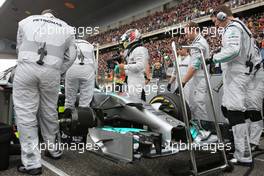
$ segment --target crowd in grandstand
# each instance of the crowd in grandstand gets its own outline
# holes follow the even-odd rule
[[[160,11],[148,16],[132,22],[133,23],[123,25],[117,28],[113,29],[107,31],[94,36],[89,37],[89,41],[92,43],[94,42],[98,43],[103,44],[114,42],[118,40],[120,36],[127,30],[131,28],[135,28],[140,29],[142,33],[144,33],[163,28],[171,25],[176,24],[194,19],[202,16],[209,15],[216,6],[223,2],[223,0],[203,0],[199,1],[195,0],[182,0],[182,2],[171,8]],[[248,3],[252,2],[254,0],[230,0],[229,4],[234,7]]]
[[[174,23],[177,23],[182,20],[189,20],[198,17],[197,13],[193,13],[194,9],[189,8],[188,12],[182,13],[181,16],[174,16],[176,12],[182,12],[178,9],[183,6],[188,10],[188,4],[191,1],[185,0],[183,2],[172,8],[162,13],[158,11],[154,16],[146,17],[147,19],[136,21],[131,24],[123,26],[119,29],[113,30],[109,33],[108,31],[107,35],[101,34],[96,37],[99,42],[105,41],[105,36],[113,36],[117,39],[127,29],[132,26],[143,30],[143,32],[146,32],[170,25]],[[178,44],[186,43],[183,36],[175,36],[171,37],[157,40],[151,40],[143,45],[148,48],[150,56],[150,65],[154,66],[156,62],[157,63],[165,63],[167,67],[170,64],[170,58],[172,57],[171,46],[171,42],[174,41]],[[244,21],[253,33],[255,38],[256,38],[260,48],[262,49],[262,53],[264,53],[264,13],[254,14],[248,17],[241,17],[240,19]],[[107,73],[106,60],[110,59],[117,51],[113,51],[100,54],[99,65],[99,73]],[[210,46],[211,51],[213,51],[220,47],[221,43],[220,35],[213,36],[208,34],[205,36]],[[217,6],[220,0],[204,0],[206,1],[196,2],[196,6],[199,12],[203,12],[203,8],[204,9],[211,9],[208,7],[208,3],[213,3],[209,6],[212,7]],[[150,23],[145,22],[154,20],[152,19],[157,19],[161,21],[165,25],[155,22],[155,24],[159,24],[158,26],[152,25],[151,30],[146,26]],[[250,2],[245,0],[239,1],[237,0],[232,2],[233,5],[238,5]],[[210,10],[204,12],[206,14],[210,13]],[[192,12],[192,16],[187,15]],[[174,21],[169,20],[171,17]],[[92,40],[96,40],[94,36]],[[108,40],[107,40],[106,42],[112,42]],[[190,5],[193,6],[193,4]]]

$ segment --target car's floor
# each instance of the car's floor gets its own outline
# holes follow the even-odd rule
[[[73,176],[153,176],[155,175],[160,176],[165,175],[163,176],[176,175],[172,172],[181,170],[181,166],[185,167],[189,163],[186,162],[187,154],[183,153],[179,155],[174,155],[169,157],[165,157],[156,159],[143,159],[140,161],[133,164],[117,164],[92,153],[89,152],[81,153],[69,151],[64,153],[63,158],[60,160],[55,161],[45,157],[43,157],[44,163],[44,176],[51,176],[55,175],[68,176],[68,175]],[[20,156],[12,156],[10,159],[10,166],[9,170],[1,172],[0,171],[0,175],[9,176],[20,175],[16,170],[16,166],[20,163]],[[253,176],[259,176],[264,175],[264,154],[255,158],[255,163],[254,168],[251,174]],[[211,175],[241,176],[247,171],[248,167],[235,166],[234,172],[230,173],[214,173]],[[264,140],[262,140],[261,148],[264,148]]]

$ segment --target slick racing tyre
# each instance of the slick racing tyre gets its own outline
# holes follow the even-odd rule
[[[154,106],[159,108],[158,109],[179,120],[183,122],[184,121],[183,116],[183,111],[181,107],[180,98],[180,96],[172,93],[165,93],[156,96],[150,100],[150,104],[152,105],[156,105]],[[191,112],[189,107],[187,103],[186,104],[187,111],[188,117],[188,119],[191,120]]]

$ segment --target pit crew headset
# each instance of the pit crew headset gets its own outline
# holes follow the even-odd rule
[[[220,12],[216,12],[214,13],[217,19],[222,22],[223,20],[224,22],[227,18],[227,14],[221,11]]]
[[[245,64],[247,68],[248,67],[249,68],[249,72],[244,74],[249,75],[250,75],[253,70],[254,66],[253,62],[251,61],[253,56],[255,55],[254,53],[250,53],[251,49],[252,49],[252,45],[255,45],[254,39],[251,33],[249,33],[249,32],[245,26],[245,25],[240,22],[241,21],[235,20],[234,19],[230,21],[235,22],[239,24],[247,34],[250,38],[250,45],[247,57],[248,57],[248,59]],[[227,19],[227,14],[221,11],[219,12],[218,13],[217,11],[213,13],[219,21],[223,22],[224,21]],[[255,52],[255,49],[252,50]]]

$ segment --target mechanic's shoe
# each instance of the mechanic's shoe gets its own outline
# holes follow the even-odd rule
[[[236,159],[237,158],[232,158],[230,161],[232,164],[242,166],[248,167],[252,167],[253,166],[253,162],[241,162]]]
[[[22,165],[20,165],[17,167],[17,171],[24,174],[33,175],[41,175],[42,173],[42,167],[37,168],[33,169],[26,169],[24,165],[20,164]]]
[[[207,140],[209,137],[210,139],[211,133],[210,131],[200,130],[199,133],[202,141]]]
[[[45,150],[44,155],[45,156],[50,158],[54,160],[58,160],[61,159],[62,155],[62,151],[58,151],[59,153],[55,156],[51,154],[48,150]]]
[[[219,140],[218,139],[216,135],[211,135],[205,139],[202,139],[202,141],[200,136],[199,138],[200,134],[194,141],[195,143],[201,145],[201,146],[206,145],[213,143],[215,143]]]

